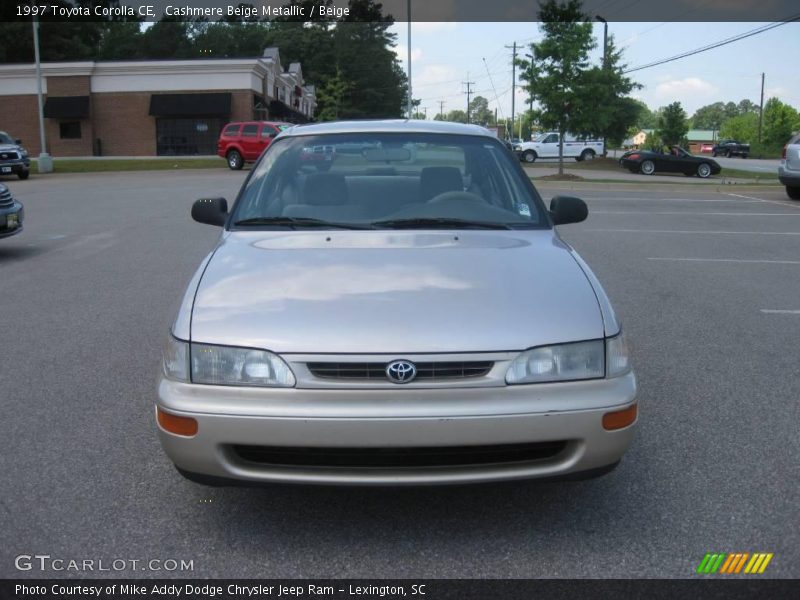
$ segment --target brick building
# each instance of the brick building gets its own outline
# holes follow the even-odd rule
[[[277,48],[267,48],[261,58],[227,59],[42,63],[42,78],[47,149],[52,156],[138,156],[215,154],[217,135],[226,122],[236,120],[274,120],[301,122],[312,120],[316,106],[315,88],[304,81],[300,62],[282,66]],[[0,114],[0,129],[21,140],[33,157],[40,152],[35,68],[33,64],[0,65],[0,96],[4,109]]]

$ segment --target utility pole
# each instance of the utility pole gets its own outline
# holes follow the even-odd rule
[[[603,69],[606,69],[608,65],[608,25],[607,20],[598,15],[594,17],[597,21],[603,23],[604,27],[603,50]]]
[[[505,48],[512,48],[512,71],[511,104],[512,102],[511,111],[511,125],[510,130],[512,138],[514,134],[515,112],[515,97],[516,79],[515,74],[517,45],[515,41],[512,46],[505,46]]]
[[[758,137],[758,142],[761,143],[762,139],[763,110],[764,100],[764,91],[765,77],[765,73],[762,72],[761,81],[760,109],[759,114]]]
[[[427,107],[423,107],[423,111],[425,120],[427,120]]]
[[[466,94],[467,96],[467,104],[466,115],[467,123],[471,123],[470,116],[470,99],[472,92],[471,86],[476,84],[473,82],[469,81],[469,71],[467,74],[467,81],[461,83],[467,86]]]
[[[440,110],[439,114],[441,115],[443,120],[445,116],[443,111],[444,105],[446,102],[442,100],[439,101],[440,106]]]
[[[37,85],[38,114],[40,134],[40,153],[38,159],[37,165],[39,173],[49,173],[53,171],[53,162],[46,150],[46,142],[43,112],[42,82],[38,32],[39,24],[38,17],[34,16],[33,21],[33,35]]]

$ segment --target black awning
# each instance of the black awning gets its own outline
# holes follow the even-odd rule
[[[281,101],[273,100],[269,104],[269,112],[270,118],[281,119],[293,123],[305,123],[309,122],[308,117],[299,111],[293,109]]]
[[[202,93],[188,94],[152,94],[150,104],[149,115],[159,117],[209,117],[213,116],[228,117],[231,112],[231,93]]]
[[[53,97],[47,96],[43,112],[45,118],[64,119],[76,119],[87,118],[89,115],[89,96],[77,96]]]

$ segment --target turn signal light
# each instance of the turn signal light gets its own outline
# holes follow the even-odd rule
[[[178,435],[190,437],[196,435],[198,428],[198,424],[196,420],[192,418],[179,416],[164,412],[159,408],[157,408],[157,419],[160,426],[168,432]]]
[[[627,408],[619,411],[607,413],[603,415],[602,422],[603,428],[607,430],[617,430],[628,426],[635,422],[637,415],[637,404],[634,404]]]

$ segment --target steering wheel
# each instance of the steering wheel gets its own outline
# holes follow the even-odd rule
[[[456,191],[449,191],[436,195],[426,202],[430,204],[435,204],[453,202],[477,202],[487,204],[486,200],[480,196],[471,192],[455,190]]]

